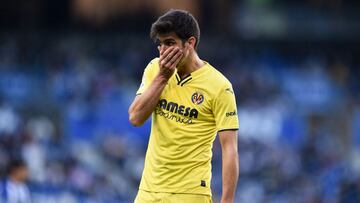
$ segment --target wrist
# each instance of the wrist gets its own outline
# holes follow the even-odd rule
[[[234,203],[234,198],[232,197],[226,196],[222,196],[221,201],[221,203]]]
[[[166,85],[166,84],[168,81],[170,79],[161,74],[158,74],[154,80],[155,81],[157,81],[161,84]]]

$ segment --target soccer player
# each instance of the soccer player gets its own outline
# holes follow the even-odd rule
[[[159,57],[152,60],[145,68],[141,84],[134,100],[129,109],[129,120],[135,126],[141,126],[152,113],[152,127],[141,181],[135,203],[151,203],[155,202],[178,203],[205,203],[212,202],[210,185],[211,179],[211,163],[213,142],[218,132],[222,150],[222,192],[221,203],[233,203],[238,177],[238,165],[237,138],[238,122],[235,98],[231,83],[218,71],[207,62],[200,59],[196,51],[200,37],[200,30],[196,20],[188,11],[178,10],[171,10],[158,18],[156,22],[152,24],[150,35],[152,39],[158,43]]]

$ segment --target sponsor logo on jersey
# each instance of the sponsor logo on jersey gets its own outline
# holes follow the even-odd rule
[[[228,112],[226,113],[226,117],[234,116],[238,115],[237,114],[235,110],[232,112]]]
[[[173,113],[177,113],[177,114],[185,116],[185,117],[196,118],[198,117],[198,112],[196,109],[189,107],[185,107],[184,105],[180,105],[174,102],[169,101],[169,102],[165,99],[161,99],[158,104],[158,106],[165,110],[169,111]]]
[[[197,92],[196,92],[192,95],[191,100],[192,102],[197,105],[201,104],[204,100],[204,96],[201,94]]]

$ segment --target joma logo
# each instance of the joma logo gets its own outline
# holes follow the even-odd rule
[[[232,112],[228,112],[226,113],[226,117],[234,116],[237,115],[235,110]]]

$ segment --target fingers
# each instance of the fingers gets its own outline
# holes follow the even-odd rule
[[[164,59],[166,63],[164,64],[166,64],[171,61],[172,58],[179,52],[180,52],[180,49],[177,47],[175,47],[171,52],[167,54],[167,55]]]
[[[183,55],[182,50],[179,49],[179,47],[169,47],[169,48],[165,50],[160,48],[159,46],[160,58],[159,57],[160,74],[162,75],[166,78],[169,79],[172,75],[175,70],[175,68],[181,59]]]
[[[167,56],[174,48],[175,47],[170,47],[164,51],[163,52],[162,54],[161,52],[163,49],[162,50],[160,49],[160,56],[159,60],[162,61],[166,56],[167,58]]]
[[[177,64],[180,60],[182,56],[182,51],[180,50],[178,51],[177,51],[175,55],[167,62],[165,66],[167,66],[171,68],[176,67]]]
[[[178,64],[182,58],[183,54],[182,52],[181,52],[174,62],[172,64],[171,68],[175,68]]]
[[[169,48],[163,52],[163,53],[160,57],[159,61],[159,65],[162,67],[166,67],[168,68],[172,66],[172,65],[176,60],[182,53],[182,51],[177,47],[171,47]]]

